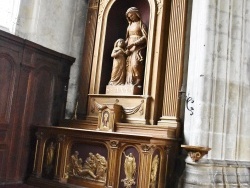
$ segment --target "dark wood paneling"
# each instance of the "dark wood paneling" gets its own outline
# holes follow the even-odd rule
[[[32,140],[31,132],[33,125],[41,125],[48,126],[55,125],[59,120],[64,118],[64,112],[66,100],[66,94],[63,88],[68,86],[70,66],[74,62],[74,58],[64,55],[31,42],[1,31],[0,32],[0,119],[0,183],[22,182],[27,175],[27,170],[31,171],[29,167],[33,165],[32,159],[32,155],[29,155],[30,150],[34,150],[34,144]]]

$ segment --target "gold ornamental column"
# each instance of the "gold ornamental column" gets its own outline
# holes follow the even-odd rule
[[[109,168],[108,173],[108,177],[107,184],[109,188],[109,186],[111,187],[115,187],[113,186],[117,185],[117,158],[119,145],[119,141],[115,140],[110,140],[109,145],[110,148],[109,151],[110,154],[108,163],[109,165],[108,170]]]
[[[45,140],[44,136],[44,132],[37,132],[36,135],[37,138],[36,145],[35,157],[34,162],[32,175],[36,177],[41,177],[42,172],[43,158],[44,154],[43,153],[45,145],[46,138]]]
[[[150,166],[152,159],[152,145],[150,145],[144,144],[146,145],[141,145],[140,164],[140,168],[138,176],[139,181],[138,182],[138,187],[150,187],[150,180],[151,164]]]
[[[57,143],[56,162],[55,167],[54,180],[61,181],[65,181],[65,177],[64,170],[66,162],[66,152],[67,150],[65,144],[66,136],[61,134],[57,136]]]
[[[181,100],[179,96],[179,92],[181,88],[182,82],[182,77],[183,71],[182,73],[184,58],[184,54],[185,32],[186,20],[187,4],[187,0],[173,0],[171,6],[171,13],[170,18],[169,33],[167,53],[165,80],[163,90],[164,88],[163,103],[162,112],[162,116],[158,122],[159,125],[163,125],[176,126],[178,127],[179,123],[180,105]],[[178,132],[177,135],[178,137]]]

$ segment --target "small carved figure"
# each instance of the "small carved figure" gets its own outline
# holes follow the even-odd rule
[[[121,85],[125,84],[126,70],[125,71],[126,61],[125,43],[126,42],[122,39],[119,39],[115,42],[114,47],[114,48],[112,52],[111,57],[113,57],[113,65],[112,69],[111,78],[109,82],[109,85]]]
[[[70,162],[71,166],[71,172],[74,176],[78,175],[78,172],[77,172],[79,161],[78,163],[79,157],[78,159],[79,153],[78,151],[75,151],[73,155],[71,155],[71,164]]]
[[[132,153],[129,153],[129,155],[126,155],[123,151],[124,157],[125,155],[124,169],[126,177],[126,178],[121,180],[123,183],[124,181],[124,185],[126,188],[130,188],[133,185],[135,185],[135,177],[134,177],[136,173],[136,163],[135,158]]]
[[[45,168],[47,176],[49,174],[50,174],[51,171],[53,167],[53,161],[55,153],[55,146],[53,142],[50,142],[49,146],[46,148],[46,153]]]
[[[95,175],[96,169],[96,158],[94,154],[93,153],[89,153],[89,157],[85,160],[85,162],[83,166],[83,172],[80,174],[84,176],[89,175],[93,178],[95,179],[98,177]]]
[[[106,157],[101,156],[98,152],[96,155],[97,163],[96,173],[97,177],[104,180],[105,182],[106,174],[107,166],[107,162],[105,158]]]
[[[45,161],[46,166],[47,166],[51,165],[54,158],[55,148],[54,144],[52,141],[48,147],[47,146],[46,153],[46,163]]]
[[[126,41],[125,40],[126,48],[127,48],[126,53],[128,56],[126,62],[127,60],[126,69],[126,84],[130,84],[135,85],[139,87],[141,87],[143,79],[144,65],[143,66],[144,57],[142,57],[146,55],[143,54],[145,49],[147,45],[147,30],[145,24],[142,22],[141,17],[139,11],[136,7],[130,7],[126,12],[126,17],[128,21],[129,24],[127,28]]]
[[[156,187],[157,175],[159,163],[159,157],[160,156],[156,155],[155,156],[153,159],[151,167],[151,175],[150,180],[151,178],[150,184],[150,188],[154,188]]]

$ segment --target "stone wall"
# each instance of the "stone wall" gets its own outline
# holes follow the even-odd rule
[[[54,50],[71,56],[76,58],[76,61],[71,68],[70,78],[68,90],[68,97],[66,111],[66,118],[70,118],[74,112],[75,104],[75,99],[77,96],[77,92],[79,72],[79,66],[82,61],[82,51],[86,18],[88,5],[88,0],[76,0],[72,1],[64,0],[22,0],[20,6],[19,16],[17,21],[17,25],[15,34],[21,37],[32,41],[46,47]]]

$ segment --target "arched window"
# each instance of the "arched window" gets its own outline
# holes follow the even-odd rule
[[[15,29],[16,27],[19,10],[20,2],[20,0],[0,0],[0,29],[13,34],[15,33]]]

